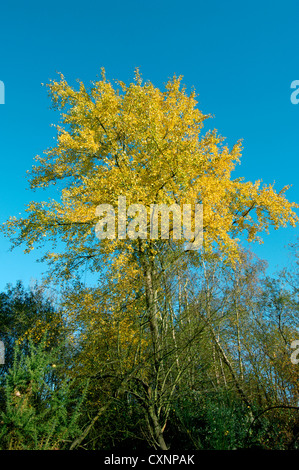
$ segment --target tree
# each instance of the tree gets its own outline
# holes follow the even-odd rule
[[[77,390],[69,379],[62,379],[59,373],[60,366],[59,361],[59,355],[53,351],[47,351],[45,334],[41,341],[37,346],[29,339],[29,351],[26,355],[16,344],[14,352],[14,361],[4,380],[4,389],[5,403],[0,412],[1,427],[0,432],[0,449],[5,450],[55,450],[67,448],[74,438],[82,432],[79,423],[82,403],[85,399],[86,391],[82,385]]]
[[[48,251],[43,259],[48,261],[57,279],[68,279],[78,270],[87,266],[94,272],[110,273],[117,281],[124,275],[135,280],[136,290],[144,299],[144,313],[151,345],[148,382],[139,385],[146,391],[148,417],[154,440],[161,449],[167,448],[163,435],[167,420],[168,406],[163,400],[165,384],[170,375],[169,367],[164,367],[168,349],[165,325],[172,322],[169,308],[164,308],[165,290],[160,288],[163,277],[170,275],[178,259],[182,259],[185,264],[197,264],[201,256],[212,257],[216,247],[226,261],[233,264],[239,259],[239,236],[244,233],[249,241],[258,240],[258,234],[272,225],[276,228],[288,224],[295,225],[298,219],[294,211],[297,205],[288,201],[285,196],[286,186],[277,194],[272,185],[262,186],[260,180],[254,183],[232,178],[232,173],[241,156],[241,142],[237,142],[230,150],[222,138],[214,129],[202,134],[204,123],[209,117],[198,110],[195,92],[188,94],[181,84],[182,79],[175,77],[166,84],[165,91],[161,91],[149,82],[143,83],[137,70],[134,82],[127,86],[119,81],[115,89],[102,72],[102,78],[87,89],[81,81],[77,91],[68,84],[63,76],[48,85],[53,104],[61,113],[61,122],[57,127],[57,145],[47,151],[43,157],[37,157],[37,164],[31,172],[30,183],[32,189],[43,188],[59,184],[61,201],[33,202],[27,206],[28,218],[9,219],[5,227],[5,233],[13,238],[15,246],[26,242],[28,251],[39,244],[43,245],[44,236],[53,241],[63,241],[65,245],[61,252]],[[93,229],[99,220],[97,209],[100,204],[112,204],[117,215],[119,196],[126,197],[127,205],[142,204],[148,212],[152,204],[178,204],[181,209],[187,203],[195,211],[195,204],[203,204],[203,250],[184,252],[184,240],[164,239],[160,229],[156,238],[141,238],[136,221],[134,227],[135,236],[127,238],[119,224],[116,238],[97,240]],[[170,228],[174,236],[174,218]],[[135,206],[136,213],[141,213],[140,206]]]
[[[22,345],[24,352],[28,347],[28,338],[31,337],[31,340],[38,343],[47,331],[47,344],[49,348],[57,345],[61,339],[64,339],[65,331],[65,324],[61,312],[56,306],[52,295],[51,299],[44,286],[35,285],[26,289],[20,280],[14,286],[9,284],[4,292],[0,293],[0,325],[1,339],[4,343],[5,347],[5,364],[1,369],[1,373],[8,370],[11,367],[14,355],[14,348],[16,344]]]

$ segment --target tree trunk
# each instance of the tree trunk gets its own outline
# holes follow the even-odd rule
[[[165,442],[162,429],[158,419],[155,411],[154,406],[150,406],[149,409],[149,413],[153,426],[154,435],[155,439],[159,446],[162,450],[168,450],[168,448]]]
[[[153,351],[153,370],[152,379],[154,394],[149,397],[150,404],[149,407],[149,413],[153,426],[154,437],[159,446],[163,450],[167,450],[167,446],[164,440],[163,432],[156,410],[155,401],[159,401],[160,390],[159,389],[159,377],[161,370],[162,363],[161,350],[161,340],[159,332],[157,313],[157,301],[155,291],[153,276],[153,268],[150,263],[147,263],[145,270],[145,278],[146,296],[147,312],[151,335]]]

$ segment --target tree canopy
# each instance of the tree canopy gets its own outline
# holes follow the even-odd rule
[[[204,123],[210,116],[203,114],[197,107],[196,95],[193,90],[189,95],[181,83],[182,77],[172,77],[161,91],[149,82],[144,83],[137,70],[134,82],[128,85],[117,81],[115,86],[106,78],[103,70],[101,79],[95,82],[88,88],[80,81],[77,90],[69,86],[62,74],[59,81],[53,80],[47,85],[53,105],[60,113],[61,121],[57,126],[57,145],[45,151],[44,155],[36,157],[37,163],[29,174],[30,188],[35,189],[58,184],[60,199],[30,203],[27,207],[28,217],[18,219],[12,217],[5,227],[6,233],[13,236],[16,244],[26,243],[28,251],[39,244],[43,245],[45,238],[65,241],[66,248],[62,253],[49,251],[44,258],[58,266],[59,262],[64,276],[87,260],[96,271],[104,264],[101,255],[117,254],[119,264],[123,264],[130,257],[138,242],[131,243],[118,237],[113,240],[96,240],[94,230],[97,220],[96,209],[99,204],[109,203],[116,207],[119,196],[126,196],[127,205],[141,203],[149,209],[150,204],[190,204],[201,203],[203,207],[204,250],[208,254],[217,247],[225,258],[233,262],[238,256],[239,236],[244,233],[249,241],[258,240],[258,235],[272,225],[276,228],[288,224],[295,225],[298,219],[294,209],[298,206],[285,198],[286,186],[277,193],[272,185],[263,185],[261,181],[247,182],[240,178],[233,178],[232,172],[240,160],[242,148],[240,140],[230,150],[225,143],[225,139],[214,130],[204,131]],[[156,253],[153,242],[149,241],[142,244],[144,248],[149,245]]]

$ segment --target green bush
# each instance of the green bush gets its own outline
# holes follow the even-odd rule
[[[4,397],[4,401],[0,415],[1,426],[0,431],[0,450],[50,450],[68,448],[70,443],[81,431],[79,424],[80,409],[85,396],[85,390],[78,390],[71,381],[62,380],[59,374],[59,366],[57,353],[46,351],[46,340],[42,340],[37,346],[29,340],[29,350],[26,355],[17,344],[15,348],[13,364],[3,379],[1,386]]]

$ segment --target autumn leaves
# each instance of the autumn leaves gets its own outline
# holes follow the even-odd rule
[[[238,257],[239,237],[242,233],[250,241],[259,240],[259,234],[272,225],[276,228],[288,224],[295,225],[298,220],[294,209],[299,206],[286,200],[284,193],[287,188],[277,193],[271,185],[261,186],[261,182],[246,182],[239,178],[233,179],[232,173],[241,156],[241,142],[237,142],[230,150],[224,143],[224,138],[213,129],[203,133],[204,123],[208,117],[198,110],[195,92],[188,94],[181,84],[181,77],[170,80],[162,91],[149,82],[143,83],[140,74],[136,73],[135,80],[129,86],[119,81],[115,86],[107,80],[103,71],[102,78],[88,89],[80,82],[78,90],[70,86],[62,75],[59,81],[53,81],[48,85],[53,104],[60,112],[61,121],[57,127],[57,145],[46,151],[44,157],[37,157],[37,164],[32,170],[30,177],[31,188],[47,187],[57,183],[61,189],[61,201],[51,201],[40,204],[33,203],[28,206],[28,218],[9,220],[5,229],[9,235],[16,234],[15,243],[24,243],[31,248],[47,234],[54,243],[57,238],[65,240],[70,249],[68,256],[55,257],[58,262],[76,265],[75,258],[83,256],[92,249],[109,252],[113,249],[126,250],[127,245],[120,236],[112,248],[109,238],[98,240],[94,235],[95,226],[99,227],[98,207],[108,204],[110,209],[118,206],[119,198],[126,198],[127,206],[142,204],[149,211],[150,205],[179,206],[181,211],[184,205],[203,207],[202,220],[203,250],[207,253],[212,253],[215,247],[232,263]],[[134,217],[135,227],[129,232],[134,245],[138,224],[141,236],[145,232],[144,209]],[[54,259],[51,251],[50,260]]]

